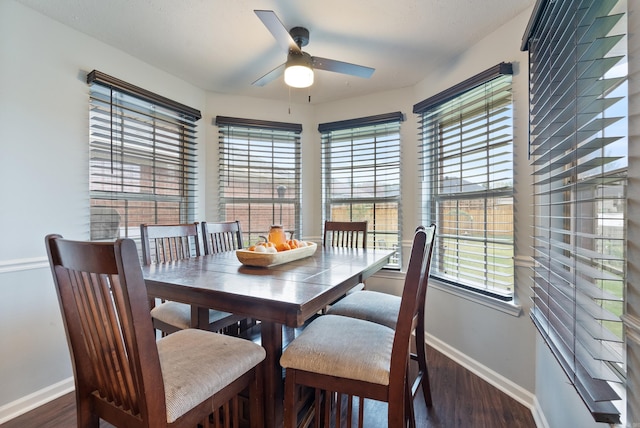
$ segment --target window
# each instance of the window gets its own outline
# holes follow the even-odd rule
[[[246,242],[255,242],[268,233],[270,226],[274,224],[281,224],[286,231],[293,232],[295,237],[300,238],[301,226],[301,152],[300,135],[303,126],[296,124],[264,121],[218,116],[215,123],[219,128],[219,215],[222,220],[231,221],[240,220]]]
[[[194,221],[195,201],[195,180],[196,160],[195,123],[201,117],[200,112],[95,70],[86,77],[90,87],[90,193],[91,215],[90,219],[91,239],[114,239],[118,237],[140,237],[140,223],[178,223]]]
[[[419,114],[422,151],[421,162],[424,207],[423,214],[425,224],[436,222],[438,229],[430,275],[445,282],[507,301],[513,299],[514,264],[513,195],[513,129],[511,83],[512,65],[502,63],[414,106],[414,112]]]
[[[322,189],[324,212],[323,220],[342,221],[368,221],[367,247],[375,248],[398,249],[401,237],[400,168],[400,122],[404,119],[401,112],[387,114],[337,122],[319,124],[319,130],[322,135]],[[400,251],[397,251],[387,267],[401,268]]]
[[[620,318],[624,310],[625,293],[627,138],[627,117],[626,5],[624,1],[591,2],[568,0],[562,2],[540,1],[536,6],[524,41],[523,50],[529,50],[531,103],[530,110],[530,151],[534,172],[535,221],[534,230],[534,305],[531,316],[536,326],[597,422],[619,423],[619,413],[613,402],[620,399],[610,384],[624,379],[623,327]]]

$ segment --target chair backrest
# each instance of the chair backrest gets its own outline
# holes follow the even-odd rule
[[[329,221],[325,221],[323,244],[326,247],[340,247],[361,248],[366,249],[367,239],[367,221],[353,222]]]
[[[404,393],[404,382],[410,343],[412,331],[416,328],[421,307],[419,300],[420,296],[425,296],[435,235],[435,224],[427,228],[421,227],[417,228],[414,237],[404,285],[394,339],[391,362],[390,374],[389,397],[400,396]]]
[[[149,309],[146,289],[135,243],[132,239],[120,239],[114,242],[85,242],[64,240],[60,235],[48,235],[45,239],[48,254],[73,364],[77,406],[89,406],[105,420],[116,420],[127,426],[157,426],[166,425],[166,408],[161,370]],[[79,421],[77,426],[89,426],[89,421]]]
[[[230,221],[228,222],[202,222],[202,233],[204,244],[204,253],[208,255],[227,251],[231,251],[243,248],[242,231],[239,221]]]
[[[193,257],[201,255],[199,225],[196,221],[195,223],[162,225],[158,224],[140,224],[143,262],[146,266],[153,263],[161,263]]]
[[[421,287],[418,297],[418,318],[417,322],[424,326],[425,324],[425,316],[426,294],[428,286],[428,281],[430,273],[430,268],[433,251],[435,244],[435,236],[437,228],[435,224],[432,223],[427,229],[422,226],[419,226],[428,232],[427,233],[431,242],[429,246],[427,257],[427,264],[425,268],[425,274],[423,278],[423,284]]]

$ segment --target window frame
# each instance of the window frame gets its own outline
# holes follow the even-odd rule
[[[93,69],[86,77],[90,88],[89,141],[89,180],[91,213],[90,218],[91,240],[111,240],[120,237],[127,237],[139,240],[141,223],[185,223],[195,221],[197,160],[196,155],[196,123],[201,117],[200,111]]]
[[[493,218],[492,223],[498,225],[497,216],[488,216],[498,204],[486,205],[487,201],[507,201],[511,209],[511,226],[514,222],[513,211],[513,99],[510,95],[513,70],[511,63],[500,63],[448,89],[414,105],[413,112],[418,115],[420,138],[420,164],[423,206],[421,211],[424,222],[436,222],[440,230],[434,252],[431,276],[443,284],[512,304],[515,298],[515,249],[513,228],[509,238],[490,237],[486,232],[480,238],[473,235],[476,221],[470,216],[467,236],[461,231],[461,215],[445,216],[443,203],[454,202],[456,207],[470,204],[475,200],[484,201],[482,225]],[[444,176],[444,158],[453,166],[472,165],[465,159],[473,152],[486,153],[482,158],[488,162],[479,168],[482,187],[467,181],[461,169],[457,177]],[[499,115],[500,108],[505,106],[508,110],[508,137],[502,136],[496,143],[491,122]],[[488,189],[494,184],[492,162],[507,162],[506,175],[510,180],[510,184]],[[458,127],[460,143],[457,149],[451,142],[442,140],[441,121]],[[464,244],[483,247],[483,260],[475,261],[470,257],[464,257]],[[449,240],[463,250],[452,258],[454,271],[448,273],[446,261],[450,259],[446,254]],[[472,131],[462,129],[469,126],[468,119],[486,121],[486,131]],[[497,155],[493,152],[498,145],[509,145],[507,153]],[[491,281],[491,277],[500,278],[501,270],[506,270],[506,278],[500,283]],[[496,256],[495,248],[502,248],[507,254]],[[441,155],[441,150],[449,150],[446,157]],[[456,209],[454,214],[469,211]],[[491,104],[495,96],[499,104]],[[451,161],[459,158],[458,164]],[[490,89],[494,84],[500,86]]]
[[[300,240],[302,223],[301,197],[301,141],[302,125],[293,123],[280,122],[221,116],[216,116],[215,123],[218,128],[218,210],[217,215],[220,221],[241,221],[244,242],[250,244],[260,241],[266,236],[271,225],[283,223],[287,235]],[[261,190],[255,186],[267,186],[272,193],[258,196],[256,190]],[[240,184],[237,191],[229,185],[233,183],[237,184],[246,181],[246,188]],[[269,146],[272,150],[272,156],[269,160],[264,151]],[[246,209],[227,208],[234,205],[247,205]],[[257,171],[262,171],[262,178],[258,177]],[[258,166],[258,157],[264,161]],[[271,161],[271,168],[266,164]],[[267,175],[271,177],[264,180]]]
[[[402,265],[401,239],[402,235],[401,124],[404,120],[404,115],[400,111],[334,122],[320,123],[317,130],[321,133],[322,147],[322,192],[323,216],[322,220],[345,221],[368,221],[367,248],[387,248],[387,238],[396,252],[384,269],[401,269]],[[348,197],[332,194],[332,189],[337,189],[334,178],[343,176],[347,168],[351,171],[348,179],[350,184],[350,193]],[[395,230],[382,230],[382,225],[391,223],[384,221],[386,208],[393,205],[397,206],[396,215]],[[346,213],[338,217],[332,217],[332,207],[346,207]],[[358,192],[355,183],[368,186],[369,192]],[[364,214],[358,207],[369,206],[370,215]],[[359,163],[358,168],[354,168],[354,163]]]

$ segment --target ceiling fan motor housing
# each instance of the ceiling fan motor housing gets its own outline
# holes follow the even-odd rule
[[[289,33],[296,43],[300,48],[307,45],[309,41],[309,32],[307,28],[301,27],[293,27],[289,32]]]
[[[313,63],[311,56],[306,52],[296,52],[290,51],[288,55],[287,62],[287,66],[299,65],[311,68]]]

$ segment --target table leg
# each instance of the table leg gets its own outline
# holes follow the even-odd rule
[[[209,329],[209,308],[191,306],[191,324],[192,328],[196,328],[205,330]]]
[[[261,331],[262,345],[266,352],[264,372],[265,404],[265,428],[274,428],[281,427],[283,422],[283,385],[282,368],[279,362],[282,352],[282,324],[276,323],[261,321]]]

